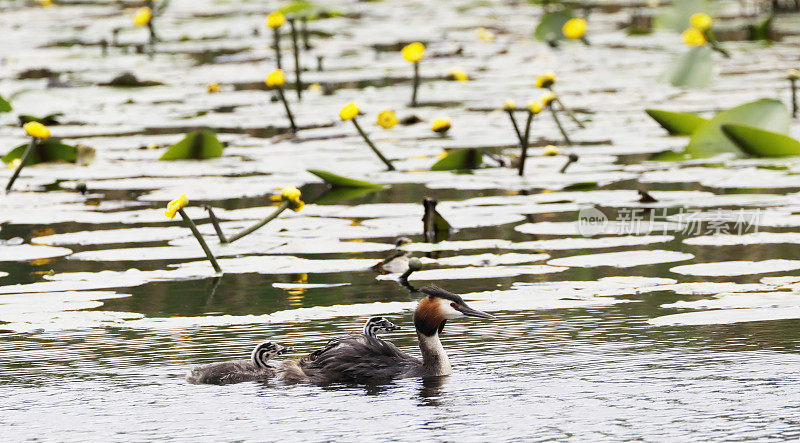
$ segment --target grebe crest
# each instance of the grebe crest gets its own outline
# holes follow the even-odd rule
[[[263,342],[256,346],[251,354],[251,358],[254,365],[259,368],[265,369],[269,367],[267,362],[274,357],[294,350],[290,347],[286,347],[270,342]]]
[[[373,317],[367,320],[363,329],[364,335],[375,338],[379,333],[390,332],[396,330],[401,329],[401,327],[394,324],[383,317],[377,316],[378,317]]]

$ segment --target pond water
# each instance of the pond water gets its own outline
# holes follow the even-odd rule
[[[11,148],[25,141],[15,115],[64,112],[64,124],[51,127],[54,136],[97,149],[91,166],[41,165],[24,169],[14,191],[0,198],[0,437],[5,441],[28,440],[353,440],[366,437],[388,440],[784,440],[800,438],[800,252],[797,160],[719,159],[673,163],[649,161],[650,154],[684,147],[686,138],[668,137],[642,110],[651,106],[708,114],[761,97],[788,99],[783,70],[797,61],[797,35],[767,47],[745,42],[726,42],[734,57],[720,60],[714,88],[689,92],[655,82],[671,57],[683,50],[675,32],[630,38],[616,28],[631,10],[611,8],[591,13],[591,47],[567,44],[559,51],[528,39],[541,7],[490,2],[321,2],[345,16],[311,22],[313,50],[302,55],[305,67],[325,55],[325,72],[308,71],[303,81],[328,83],[333,95],[307,94],[300,104],[288,93],[303,130],[292,139],[282,109],[260,83],[275,62],[265,33],[252,35],[275,4],[173,0],[158,23],[162,40],[153,59],[111,47],[106,58],[91,44],[121,26],[120,42],[145,42],[146,31],[128,26],[133,10],[102,2],[38,9],[13,2],[0,18],[3,45],[14,45],[1,68],[0,95],[13,97],[14,114],[1,114],[0,145]],[[449,321],[441,339],[455,371],[447,378],[401,380],[381,386],[323,386],[249,383],[227,386],[191,386],[183,377],[195,365],[244,358],[264,339],[295,348],[288,358],[302,357],[337,336],[359,331],[367,317],[381,314],[405,328],[383,336],[409,353],[418,354],[412,316],[416,298],[391,276],[368,269],[392,251],[400,235],[414,240],[404,247],[425,266],[410,278],[414,286],[436,283],[498,318]],[[488,167],[464,174],[427,171],[445,148],[477,147],[510,156],[519,154],[506,113],[495,110],[509,96],[521,103],[542,93],[532,87],[536,73],[556,69],[558,90],[588,123],[584,131],[568,125],[577,145],[565,147],[551,118],[537,117],[532,154],[523,179],[513,169]],[[299,213],[286,213],[256,233],[228,246],[219,246],[202,204],[211,204],[227,233],[248,226],[274,209],[270,196],[289,184],[299,187],[307,204]],[[228,144],[222,159],[160,163],[157,158],[190,128],[213,127]],[[186,227],[163,217],[165,204],[185,192],[191,201],[187,209],[220,259],[224,274],[216,276]],[[362,104],[362,123],[400,171],[387,173],[350,126],[337,121],[338,108],[352,99]],[[312,167],[392,186],[384,190],[336,199],[308,169]],[[423,61],[422,107],[409,109],[410,68],[396,53],[403,42],[426,41],[432,57]],[[456,229],[438,243],[423,242],[421,200],[426,196],[439,200],[438,210]],[[416,114],[425,122],[384,131],[372,123],[378,111],[391,107],[402,117]],[[166,85],[131,89],[100,86],[125,70]],[[20,72],[45,66],[72,86],[45,89],[46,79],[18,79]],[[561,175],[564,157],[542,157],[540,147],[552,143],[581,159]],[[438,115],[449,115],[454,125],[447,137],[431,136],[429,122]],[[578,218],[590,207],[610,221],[587,232]],[[469,83],[441,80],[454,65],[471,73]],[[478,25],[494,30],[491,43],[475,36]],[[639,188],[648,188],[658,203],[639,203]],[[792,30],[797,17],[779,17],[776,26]],[[209,82],[221,82],[221,93],[205,94]],[[89,187],[85,196],[74,191],[79,180]],[[72,47],[53,44],[78,38]]]

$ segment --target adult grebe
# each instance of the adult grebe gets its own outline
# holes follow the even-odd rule
[[[198,384],[209,384],[224,385],[250,381],[265,381],[276,376],[276,368],[266,362],[276,356],[291,351],[292,347],[286,347],[270,342],[263,342],[255,347],[251,355],[251,359],[210,364],[194,368],[189,373],[186,378],[189,383]]]
[[[435,286],[427,286],[418,291],[424,296],[419,302],[414,314],[414,322],[423,359],[413,357],[403,352],[391,343],[365,335],[354,335],[331,340],[325,348],[321,349],[298,361],[286,361],[277,369],[284,381],[297,382],[306,381],[319,384],[335,383],[339,382],[372,384],[386,382],[394,379],[412,377],[441,376],[451,374],[452,370],[449,360],[439,338],[447,320],[468,316],[492,319],[496,317],[471,308],[457,295]]]

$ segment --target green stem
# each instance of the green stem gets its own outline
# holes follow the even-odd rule
[[[559,129],[563,136],[567,145],[572,145],[572,143],[568,135],[564,129],[557,115],[557,113],[553,106],[552,105],[552,101],[548,106],[552,114],[554,120]]]
[[[309,42],[309,36],[307,24],[307,16],[303,16],[301,19],[301,30],[303,45],[304,49],[307,51],[311,49]]]
[[[389,171],[393,171],[396,169],[392,164],[378,149],[372,142],[367,135],[363,130],[359,124],[356,118],[353,118],[352,121],[357,130],[364,140],[372,150],[380,159],[387,167]]]
[[[524,142],[523,136],[519,128],[515,118],[513,114],[514,113],[513,109],[507,108],[506,111],[508,114],[515,132],[519,141],[520,146],[522,146]]]
[[[412,92],[412,96],[410,106],[415,108],[417,105],[417,93],[420,81],[419,74],[419,62],[414,62],[414,72]]]
[[[296,26],[295,25],[295,19],[291,18],[289,21],[291,31],[293,47],[293,51],[295,68],[295,79],[296,89],[298,101],[302,101],[302,93],[301,70],[299,59],[299,49]]]
[[[289,207],[289,201],[285,201],[279,206],[278,206],[274,212],[264,219],[245,229],[237,234],[233,236],[228,239],[228,243],[231,243],[259,229],[277,217],[281,213]]]
[[[792,94],[792,117],[797,119],[799,109],[798,104],[796,84],[797,80],[795,79],[790,79]]]
[[[212,207],[209,205],[204,205],[204,208],[208,211],[210,220],[220,240],[220,243],[229,243],[225,236],[222,230],[218,220],[213,211]]]
[[[570,118],[582,129],[585,129],[585,127],[577,118],[571,109],[567,108],[563,103],[558,97],[559,96],[555,96],[555,100],[559,105],[563,111],[567,113]]]
[[[277,89],[280,98],[285,108],[290,124],[292,133],[296,133],[298,130],[294,120],[293,115],[288,104],[288,102],[284,95],[283,88],[279,86]]]
[[[521,155],[518,168],[518,175],[523,177],[524,173],[525,164],[527,156],[527,151],[529,143],[530,130],[534,114],[534,113],[528,110],[528,115],[525,128],[523,140],[522,147]]]
[[[221,273],[222,271],[219,265],[207,244],[201,235],[196,226],[194,222],[188,216],[183,209],[179,209],[179,213],[198,241],[201,247],[205,253],[212,266],[217,273]]]
[[[33,150],[37,143],[37,139],[34,137],[32,137],[30,142],[20,159],[20,163],[15,170],[5,188],[5,192],[8,193],[11,189],[15,181],[19,175],[21,171],[25,165],[30,154]]]
[[[276,56],[276,61],[277,69],[282,69],[282,63],[280,47],[280,32],[279,28],[273,28],[273,37]]]

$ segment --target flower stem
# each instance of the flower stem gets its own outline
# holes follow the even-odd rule
[[[282,63],[280,47],[280,33],[279,28],[273,28],[273,38],[276,56],[276,61],[277,69],[282,69]]]
[[[790,80],[792,96],[792,117],[797,119],[798,115],[799,107],[798,108],[797,90],[796,86],[797,80],[793,78]]]
[[[209,205],[204,205],[204,208],[208,211],[210,220],[220,240],[220,243],[229,243],[223,232],[219,224],[219,222],[213,211],[212,207]]]
[[[190,229],[202,248],[215,271],[218,273],[222,272],[222,271],[214,256],[209,248],[207,244],[199,232],[195,224],[189,217],[185,212],[184,209],[179,209],[178,211],[184,221]]]
[[[11,189],[15,181],[19,175],[21,171],[25,165],[30,154],[33,150],[37,143],[37,139],[34,137],[32,137],[30,142],[20,159],[20,163],[19,164],[13,173],[7,184],[5,188],[5,192],[8,193]]]
[[[519,128],[513,113],[515,112],[511,109],[505,109],[508,114],[515,132],[519,141],[521,147],[524,142],[523,135]]]
[[[414,72],[412,92],[412,96],[410,106],[415,108],[417,105],[417,93],[420,81],[419,74],[419,62],[414,62]]]
[[[297,32],[294,18],[291,18],[288,20],[290,25],[292,38],[295,69],[295,79],[296,89],[298,101],[302,101],[302,93],[301,70],[299,59],[299,51],[300,51],[298,43]]]
[[[382,154],[372,142],[367,135],[363,130],[359,124],[356,118],[353,118],[352,121],[357,130],[364,140],[372,150],[380,159],[387,167],[389,171],[394,171],[395,169],[391,162]]]
[[[518,167],[518,175],[523,177],[524,173],[525,163],[526,161],[529,142],[530,130],[534,114],[534,113],[528,110],[528,115],[525,128],[520,159]]]
[[[303,44],[304,49],[307,51],[311,49],[309,42],[309,36],[307,24],[307,17],[302,15],[301,20],[301,32]]]
[[[554,121],[562,134],[564,138],[567,145],[572,145],[572,143],[568,135],[564,129],[557,115],[557,113],[552,104],[547,105],[552,114]]]
[[[290,203],[288,201],[284,201],[280,206],[278,206],[274,212],[264,219],[245,229],[233,236],[228,239],[227,243],[231,243],[259,229],[277,217],[281,213],[288,208]]]
[[[277,87],[278,94],[285,108],[290,124],[292,133],[296,133],[298,130],[294,121],[293,114],[292,114],[286,98],[285,97],[284,92],[282,87]]]
[[[567,113],[570,118],[582,129],[585,129],[585,126],[577,118],[571,109],[567,108],[556,95],[555,100],[559,105],[563,111]]]
[[[565,173],[568,167],[573,163],[579,160],[577,155],[573,153],[574,154],[569,154],[568,159],[568,160],[559,171],[561,174]]]

